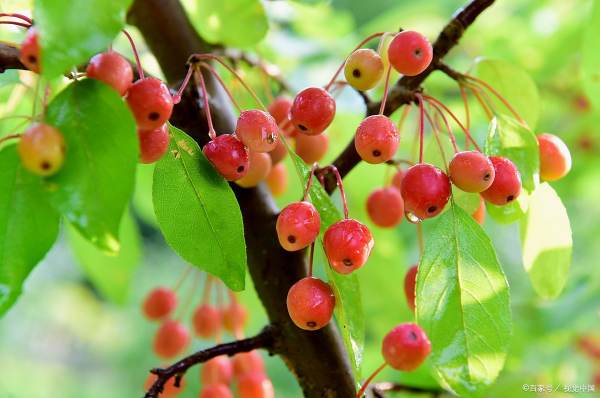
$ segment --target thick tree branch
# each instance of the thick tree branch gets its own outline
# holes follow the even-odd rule
[[[437,388],[428,388],[407,386],[402,384],[389,382],[381,382],[374,385],[371,389],[375,397],[381,398],[385,398],[385,392],[399,392],[415,394],[425,394],[435,398],[440,396],[445,392],[441,389]]]
[[[218,345],[208,349],[199,351],[180,360],[167,368],[156,368],[151,370],[151,373],[157,375],[157,379],[147,392],[144,398],[157,398],[166,384],[171,378],[175,378],[175,385],[178,386],[180,380],[187,371],[193,366],[207,361],[215,357],[223,355],[233,356],[238,353],[247,352],[257,349],[264,349],[271,350],[275,339],[275,329],[271,326],[267,326],[256,336],[223,344]]]
[[[0,73],[2,73],[6,70],[11,69],[26,69],[19,59],[19,49],[11,45],[4,43],[0,43]]]

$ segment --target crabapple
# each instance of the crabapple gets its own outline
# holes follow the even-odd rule
[[[460,189],[466,192],[477,193],[484,191],[492,184],[495,176],[494,168],[489,158],[480,152],[476,151],[464,151],[456,153],[450,162],[449,167],[449,176],[452,182]]]
[[[131,85],[126,94],[126,100],[135,118],[138,128],[145,130],[152,130],[160,127],[167,122],[171,115],[173,107],[173,100],[168,88],[161,80],[153,77],[148,77],[138,80]]]
[[[220,355],[205,362],[201,369],[201,381],[203,385],[216,384],[223,384],[227,385],[231,383],[233,372],[232,362],[227,355]]]
[[[226,330],[232,333],[236,333],[243,330],[248,319],[248,313],[246,309],[243,305],[236,301],[232,301],[227,307],[222,310],[223,325]]]
[[[268,153],[249,151],[249,164],[247,173],[240,179],[235,181],[237,185],[246,188],[254,187],[267,178],[271,170],[272,164],[271,158]]]
[[[348,274],[363,266],[366,262],[374,245],[374,241],[370,231],[365,225],[353,219],[345,219],[331,225],[324,234],[323,242],[326,255],[331,266],[336,272],[343,274]]]
[[[268,153],[271,158],[272,164],[274,165],[278,163],[282,160],[287,156],[287,148],[282,139],[279,139],[274,149]]]
[[[386,363],[393,368],[402,371],[411,371],[419,367],[429,354],[431,350],[431,344],[425,332],[417,325],[413,323],[404,323],[393,328],[384,338],[382,344],[382,353]]]
[[[402,169],[398,169],[394,175],[392,179],[392,186],[399,190],[400,191],[401,189],[402,181],[404,177],[406,171]]]
[[[154,351],[160,358],[169,359],[175,357],[183,352],[190,342],[190,334],[187,328],[181,323],[175,320],[166,320],[159,328],[156,333],[154,340]]]
[[[148,164],[158,161],[168,150],[170,137],[168,125],[164,124],[163,126],[153,130],[138,130],[138,135],[140,146],[140,162]]]
[[[566,145],[558,136],[550,134],[541,134],[537,136],[539,146],[540,166],[540,178],[544,181],[555,181],[565,176],[570,171],[572,163],[571,156],[568,148]]]
[[[376,86],[381,79],[384,71],[384,66],[380,55],[375,51],[371,49],[358,49],[351,54],[346,61],[344,72],[347,82],[353,87],[358,90],[365,91],[371,89]]]
[[[36,27],[32,27],[28,29],[28,30],[24,40],[21,44],[20,49],[19,59],[24,66],[31,71],[39,74],[41,70],[41,59],[39,43],[39,38]]]
[[[207,158],[224,178],[229,181],[233,181],[238,180],[243,177],[248,173],[249,165],[249,155],[248,151],[241,141],[231,134],[224,134],[216,137],[210,141],[204,146],[202,151]]]
[[[323,133],[323,134],[311,136],[302,134],[299,134],[295,139],[295,152],[304,162],[310,165],[321,160],[325,155],[328,149],[329,143],[329,139],[327,135]]]
[[[318,330],[328,324],[332,317],[335,305],[335,296],[330,286],[326,283],[314,277],[310,276],[300,280],[293,285],[288,292],[287,299],[287,306],[290,317],[296,326],[305,330]]]
[[[480,195],[479,198],[479,205],[477,209],[472,213],[472,216],[478,224],[483,225],[485,220],[485,204],[484,200]]]
[[[270,173],[267,177],[266,182],[271,192],[274,197],[278,197],[284,194],[287,189],[288,182],[287,179],[287,169],[283,163],[280,163],[273,166]]]
[[[286,137],[294,137],[298,134],[298,130],[292,125],[290,118],[290,112],[293,102],[289,97],[285,96],[278,96],[268,107],[268,112],[271,114]]]
[[[63,136],[59,130],[45,123],[34,123],[21,135],[17,148],[22,163],[25,168],[36,175],[45,176],[49,176],[58,172],[64,163],[65,157],[65,142]]]
[[[174,291],[165,287],[157,287],[150,292],[146,297],[143,303],[143,312],[146,317],[151,320],[159,320],[168,317],[175,309],[177,305],[177,297]]]
[[[160,396],[163,398],[175,398],[183,391],[185,387],[185,383],[183,377],[180,381],[179,387],[175,387],[175,377],[172,377],[165,383],[163,391]],[[146,391],[149,390],[156,381],[158,376],[154,374],[149,374],[148,378],[144,384],[144,388]]]
[[[228,386],[223,384],[211,384],[203,386],[199,396],[199,398],[234,398],[233,394]]]
[[[252,372],[244,374],[240,377],[237,386],[237,390],[240,398],[274,398],[275,396],[274,389],[271,381],[263,372]]]
[[[402,31],[395,35],[388,48],[388,55],[389,61],[396,70],[400,73],[407,76],[415,76],[423,72],[430,64],[433,58],[433,49],[428,39],[418,32],[412,31]]]
[[[244,374],[251,372],[257,372],[264,373],[264,363],[262,358],[260,354],[256,351],[249,351],[251,352],[240,353],[235,355],[232,360],[233,370],[234,375],[238,378]]]
[[[201,304],[195,309],[192,320],[193,327],[196,335],[202,338],[208,338],[215,337],[220,331],[222,327],[222,313],[216,308],[209,304]]]
[[[298,93],[293,102],[290,112],[290,117],[293,124],[301,133],[309,135],[316,135],[322,133],[330,124],[335,116],[336,104],[332,96],[324,89],[317,87],[309,87]]]
[[[481,193],[481,195],[486,201],[499,206],[505,205],[515,200],[519,196],[521,189],[521,178],[518,170],[512,161],[504,157],[489,157],[494,167],[495,173],[495,177],[493,182],[489,188]]]
[[[401,222],[404,215],[404,205],[402,197],[399,191],[393,187],[388,187],[374,190],[368,197],[366,205],[368,214],[373,223],[380,227],[392,227],[399,224]]]
[[[358,153],[364,161],[373,164],[382,163],[392,158],[398,147],[400,137],[397,129],[394,123],[387,117],[383,115],[373,115],[364,119],[357,128],[355,136],[355,146]]]
[[[113,51],[108,51],[103,53],[98,54],[91,58],[86,69],[86,74],[88,78],[99,80],[107,84],[119,93],[122,97],[132,84],[134,76],[132,67],[126,59],[118,53]]]
[[[404,202],[405,210],[421,220],[435,216],[441,212],[448,201],[451,193],[451,187],[449,178],[445,173],[433,165],[421,163],[410,167],[406,172],[402,181],[401,192]]]
[[[319,233],[320,229],[320,216],[314,205],[306,201],[299,201],[301,202],[292,203],[285,207],[278,216],[276,224],[276,229],[279,241],[282,247],[288,251],[295,251],[300,250],[308,246],[315,240]]]
[[[408,305],[410,309],[414,312],[416,307],[416,278],[418,269],[418,265],[413,265],[409,269],[405,275],[404,282],[404,290]]]
[[[235,129],[235,133],[240,141],[252,151],[257,152],[269,152],[274,150],[279,140],[278,126],[275,119],[269,113],[259,110],[254,109],[241,112]]]

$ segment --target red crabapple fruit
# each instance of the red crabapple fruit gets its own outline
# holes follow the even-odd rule
[[[240,398],[274,398],[275,396],[274,389],[271,381],[264,373],[258,372],[245,373],[240,377],[237,386],[237,390]]]
[[[311,136],[302,134],[299,134],[295,139],[295,152],[304,162],[310,165],[321,160],[327,152],[329,145],[329,139],[327,135],[323,133],[323,134]]]
[[[323,242],[326,255],[331,266],[336,272],[343,274],[348,274],[363,266],[366,262],[374,245],[374,241],[370,231],[365,225],[353,219],[345,219],[331,225],[324,234]]]
[[[397,326],[388,333],[383,340],[382,345],[382,353],[386,363],[394,369],[404,371],[413,371],[421,365],[429,354],[431,350],[431,344],[425,332],[417,325],[413,323],[405,323]]]
[[[153,130],[138,130],[138,135],[140,146],[140,162],[147,164],[156,162],[168,151],[170,137],[168,125],[164,124],[163,126]]]
[[[172,114],[173,104],[173,100],[168,88],[160,79],[149,77],[135,81],[127,91],[126,96],[127,103],[135,118],[138,128],[145,130],[151,130],[159,128],[167,122]]]
[[[406,172],[406,171],[402,169],[398,169],[394,175],[392,179],[392,186],[399,190],[400,191],[401,189],[402,181]]]
[[[307,247],[315,240],[319,233],[320,229],[320,216],[314,205],[306,201],[299,201],[301,202],[292,203],[283,209],[277,218],[276,229],[279,241],[282,247],[288,251],[296,251]]]
[[[218,335],[222,327],[222,313],[216,308],[209,304],[201,304],[195,309],[192,320],[195,333],[197,336],[205,339],[214,337]]]
[[[236,125],[235,133],[240,141],[252,151],[257,152],[269,152],[274,150],[279,140],[279,136],[277,122],[269,113],[259,110],[254,109],[241,112]]]
[[[444,172],[432,165],[422,163],[413,166],[408,169],[405,174],[402,182],[401,193],[404,200],[405,211],[413,215],[421,220],[435,216],[442,211],[449,199],[451,192],[451,187],[449,178]]]
[[[65,159],[65,142],[63,136],[59,130],[45,123],[34,123],[21,135],[17,149],[22,163],[25,168],[36,175],[43,176],[49,176],[57,173],[61,168]]]
[[[238,378],[243,375],[247,373],[254,372],[264,373],[265,369],[263,359],[257,350],[248,352],[240,353],[235,355],[232,360],[234,376]]]
[[[478,193],[487,189],[493,182],[495,174],[494,168],[489,158],[480,152],[476,151],[465,151],[456,153],[450,162],[449,167],[449,176],[453,184],[465,192]]]
[[[472,216],[478,224],[483,225],[485,220],[485,203],[484,199],[480,196],[479,198],[480,202],[478,207],[472,214]]]
[[[401,222],[404,215],[404,205],[402,197],[399,191],[394,187],[376,189],[369,195],[366,206],[368,215],[374,224],[380,227],[387,228],[395,226]]]
[[[378,83],[380,81],[384,71],[384,66],[380,55],[375,51],[371,49],[360,49],[353,52],[346,61],[344,72],[347,82],[353,87],[358,90],[365,91],[374,88]]]
[[[570,171],[572,163],[571,156],[568,148],[566,145],[558,136],[550,134],[541,134],[537,136],[539,146],[540,166],[540,178],[544,181],[555,181],[565,176]]]
[[[271,170],[272,164],[271,158],[268,153],[249,151],[249,160],[248,173],[240,179],[235,181],[236,184],[244,188],[249,188],[254,187],[267,178]]]
[[[243,330],[247,322],[248,318],[248,313],[245,307],[237,301],[232,301],[227,307],[222,310],[223,324],[224,328],[228,331],[232,333],[236,333]]]
[[[200,393],[199,398],[234,398],[233,394],[228,386],[223,384],[212,384],[203,386]]]
[[[34,72],[39,74],[41,70],[41,59],[39,43],[39,38],[36,27],[32,27],[28,29],[28,30],[24,40],[21,44],[20,49],[19,59],[24,66],[28,69]]]
[[[388,48],[388,58],[393,67],[400,73],[407,76],[415,76],[423,72],[430,64],[433,58],[433,49],[429,41],[420,33],[413,31],[403,31],[395,35]]]
[[[279,139],[274,149],[268,153],[271,158],[272,162],[273,165],[277,164],[287,156],[287,148],[282,139]]]
[[[298,134],[298,130],[292,125],[290,118],[290,111],[292,107],[293,101],[289,97],[285,96],[278,96],[268,107],[268,111],[273,117],[281,129],[283,134],[287,137],[294,137]]]
[[[159,287],[152,290],[146,297],[143,303],[142,310],[147,319],[154,320],[158,320],[166,318],[174,311],[177,305],[177,297],[174,291],[165,287]]]
[[[267,177],[266,182],[271,192],[274,197],[279,197],[284,194],[287,189],[288,182],[287,171],[286,167],[282,162],[273,166],[270,173]]]
[[[290,317],[294,323],[300,328],[306,330],[317,330],[322,328],[328,324],[332,317],[335,305],[335,296],[330,286],[326,283],[314,277],[310,276],[300,280],[293,285],[288,292],[287,299],[287,306]]]
[[[227,385],[231,383],[233,375],[233,369],[231,359],[226,355],[220,355],[209,360],[202,365],[201,372],[201,381],[203,385],[218,384],[223,384]]]
[[[180,393],[184,391],[185,387],[185,383],[183,377],[180,381],[180,386],[178,387],[175,386],[175,377],[168,380],[164,386],[163,392],[160,395],[161,398],[173,398],[177,397]],[[144,390],[148,391],[157,380],[157,376],[153,374],[149,374],[149,375],[144,385]]]
[[[243,177],[248,173],[249,165],[249,154],[247,148],[234,136],[230,134],[224,134],[218,136],[206,144],[203,148],[203,153],[221,175],[228,181],[236,181]]]
[[[132,67],[126,59],[118,53],[113,51],[109,51],[98,54],[91,58],[86,69],[86,73],[87,77],[101,81],[110,86],[122,96],[123,96],[132,84],[134,76]]]
[[[412,265],[407,272],[404,279],[404,290],[408,305],[410,309],[414,312],[416,307],[416,278],[418,269],[418,265]]]
[[[502,206],[511,202],[518,198],[521,190],[521,179],[520,174],[513,162],[506,158],[502,157],[489,157],[494,166],[495,172],[495,177],[491,186],[486,190],[481,192],[481,196],[487,201],[495,205]]]
[[[182,353],[187,347],[190,342],[190,334],[187,328],[181,323],[174,320],[166,320],[159,328],[156,333],[154,340],[154,352],[160,357],[166,359],[170,359],[175,357]]]
[[[293,102],[290,112],[291,120],[293,124],[302,134],[313,135],[321,134],[330,124],[335,116],[336,104],[332,96],[324,89],[317,87],[309,87],[298,93]]]
[[[394,155],[398,147],[400,137],[397,129],[394,123],[387,117],[383,115],[373,115],[364,119],[357,128],[355,138],[355,146],[357,151],[363,160],[369,163],[374,164],[382,163],[391,159]]]

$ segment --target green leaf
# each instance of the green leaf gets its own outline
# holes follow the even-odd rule
[[[47,123],[56,127],[63,133],[66,143],[66,161],[58,174],[46,180],[46,187],[53,205],[83,236],[104,251],[115,253],[119,250],[118,232],[121,218],[133,192],[136,166],[139,152],[135,123],[130,112],[119,95],[103,83],[89,79],[73,83],[60,93],[48,106],[46,118]]]
[[[218,43],[226,46],[239,47],[247,47],[255,45],[264,38],[269,28],[268,21],[264,7],[260,0],[196,0],[193,20],[202,37],[210,43]]]
[[[355,379],[360,381],[362,356],[364,346],[365,322],[359,281],[356,273],[345,275],[338,274],[327,265],[325,268],[329,282],[332,286],[336,297],[335,318],[342,335],[343,342],[349,354],[353,368]],[[342,215],[333,202],[318,180],[314,180],[309,193],[312,202],[319,212],[321,219],[321,231],[323,232],[332,224],[342,219]],[[297,154],[287,146],[288,152],[301,183],[305,186],[311,170]]]
[[[246,251],[241,211],[234,194],[227,182],[217,173],[212,165],[204,156],[196,142],[181,130],[170,126],[171,140],[168,153],[155,165],[153,187],[153,197],[155,213],[160,227],[167,241],[180,256],[197,267],[218,277],[232,290],[239,291],[244,289],[246,264]]]
[[[127,211],[122,219],[119,234],[121,240],[122,248],[117,255],[110,255],[103,252],[84,238],[75,228],[71,227],[67,229],[70,246],[78,263],[89,279],[105,298],[116,304],[124,304],[128,298],[129,288],[134,277],[135,271],[140,263],[141,253],[139,233],[134,220]]]
[[[459,189],[452,185],[452,195],[455,203],[468,213],[473,214],[479,207],[481,199],[480,195],[477,193],[471,193],[465,192]]]
[[[600,63],[600,42],[597,37],[600,37],[600,1],[592,2],[593,9],[584,34],[582,46],[582,53],[581,68],[583,85],[582,86],[587,95],[596,108],[600,108],[600,73],[598,66]]]
[[[59,226],[59,216],[45,200],[45,195],[40,178],[28,172],[22,166],[14,144],[0,150],[0,316],[16,301],[21,292],[23,282],[34,267],[47,253],[57,238]]]
[[[476,396],[482,393],[497,377],[504,364],[511,332],[511,314],[508,284],[490,240],[481,227],[463,210],[452,202],[448,211],[440,215],[426,236],[425,250],[420,263],[417,278],[417,319],[428,335],[432,344],[431,362],[442,383],[461,396]]]
[[[533,191],[539,182],[539,152],[537,139],[533,133],[510,117],[501,115],[491,121],[488,135],[485,144],[485,151],[487,155],[494,156],[503,156],[509,158],[517,167],[521,175],[522,183],[524,188],[529,191]]]
[[[151,164],[139,164],[137,168],[135,188],[133,196],[132,202],[136,215],[140,217],[145,222],[158,229],[158,222],[157,222],[152,199],[152,191],[153,177],[155,166],[154,162]]]
[[[83,1],[61,0],[35,0],[34,17],[41,41],[42,73],[46,78],[54,78],[68,71],[73,67],[86,62],[92,55],[106,50],[120,30],[124,27],[126,12],[132,0],[89,0]]]
[[[536,128],[540,112],[540,96],[536,84],[527,72],[514,64],[503,60],[496,60],[481,58],[477,62],[475,71],[476,75],[490,85],[504,97],[513,108],[527,123],[531,130]],[[492,95],[494,106],[500,115],[513,116],[511,112],[498,100]]]
[[[565,286],[571,261],[572,247],[572,234],[569,219],[565,208],[555,191],[546,182],[537,187],[530,198],[528,211],[521,223],[522,253],[524,266],[529,275],[532,284],[535,290],[541,297],[549,299],[557,297]]]
[[[520,220],[524,217],[528,204],[528,191],[522,190],[517,200],[503,206],[497,206],[486,201],[486,209],[489,215],[497,222],[503,224],[510,224]]]

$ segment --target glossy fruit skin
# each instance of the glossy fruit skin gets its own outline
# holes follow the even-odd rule
[[[374,164],[382,163],[392,158],[397,150],[400,138],[398,131],[394,123],[387,117],[383,115],[373,115],[364,119],[357,128],[355,136],[355,148],[363,160],[369,163]]]
[[[384,72],[384,66],[380,55],[375,51],[371,49],[360,49],[353,52],[346,61],[344,72],[347,82],[356,89],[364,91],[374,88],[378,84],[382,77]]]
[[[203,386],[199,396],[199,398],[234,398],[234,397],[229,387],[223,384],[212,384]]]
[[[292,107],[293,101],[292,99],[286,96],[278,96],[268,107],[268,111],[273,117],[280,128],[282,133],[287,137],[295,137],[299,133],[297,129],[292,125],[290,118],[290,111]]]
[[[420,33],[413,31],[403,31],[395,35],[388,48],[388,58],[395,70],[404,75],[409,76],[415,76],[423,72],[430,64],[433,58],[433,49],[429,41]]]
[[[292,203],[284,208],[279,215],[276,224],[276,229],[279,241],[282,247],[288,251],[296,251],[307,247],[315,240],[319,233],[320,229],[320,216],[314,205],[306,201]]]
[[[266,180],[268,186],[271,192],[274,197],[279,197],[285,193],[287,189],[288,183],[288,179],[287,170],[284,164],[280,163],[272,167],[271,171]]]
[[[304,162],[311,165],[315,162],[319,162],[326,154],[329,146],[329,138],[324,132],[323,134],[312,136],[300,134],[295,138],[295,151],[298,156],[303,159]]]
[[[540,177],[542,181],[555,181],[560,179],[566,175],[570,170],[572,165],[572,161],[569,149],[563,141],[558,136],[550,134],[541,134],[537,136],[539,146],[540,166]]]
[[[132,84],[134,76],[132,67],[126,59],[118,53],[113,51],[108,51],[103,53],[98,54],[91,58],[86,69],[86,76],[90,78],[102,81],[111,87],[123,97]]]
[[[131,85],[126,94],[126,100],[134,116],[139,129],[148,130],[157,129],[166,123],[172,114],[173,104],[173,100],[168,88],[161,80],[151,77],[138,80]]]
[[[140,163],[149,164],[157,161],[168,151],[170,137],[168,125],[166,124],[154,130],[138,130],[138,135],[140,146]]]
[[[383,228],[388,228],[396,226],[402,221],[404,214],[404,203],[400,193],[395,187],[389,187],[377,189],[370,194],[366,204],[367,212],[372,222],[376,225]]]
[[[423,330],[417,325],[413,323],[405,323],[397,326],[388,333],[383,340],[382,345],[382,354],[387,364],[397,370],[406,371],[410,371],[414,370],[422,364],[431,351],[431,343]]]
[[[404,200],[405,211],[410,213],[421,220],[435,216],[441,212],[448,201],[451,193],[451,189],[450,180],[446,174],[435,166],[428,164],[418,164],[411,167],[407,170],[402,182],[401,193]]]
[[[182,353],[187,347],[190,342],[190,334],[187,328],[180,322],[173,320],[166,320],[159,328],[156,333],[154,340],[154,352],[160,357],[164,359],[171,359]]]
[[[480,202],[478,207],[472,214],[472,216],[478,224],[483,225],[485,221],[485,217],[486,213],[485,208],[485,203],[484,199],[480,196]]]
[[[65,159],[65,143],[64,138],[61,132],[55,128],[44,123],[33,123],[21,136],[17,148],[22,163],[25,168],[36,175],[43,176],[49,176],[57,173],[61,168]]]
[[[252,151],[257,152],[269,152],[274,150],[279,140],[279,129],[276,121],[269,113],[259,110],[254,109],[242,111],[237,121],[235,132],[239,140]]]
[[[223,384],[227,385],[231,383],[233,376],[233,368],[232,363],[228,356],[224,355],[220,355],[209,360],[202,365],[201,370],[201,381],[203,385],[218,384]]]
[[[41,56],[38,38],[37,28],[31,26],[28,30],[24,40],[21,44],[20,50],[19,59],[24,66],[31,71],[39,74],[41,70]]]
[[[203,153],[221,175],[228,181],[235,181],[240,179],[248,173],[249,165],[249,155],[248,151],[241,141],[231,134],[223,134],[208,142],[203,148]]]
[[[265,369],[263,360],[260,354],[256,350],[248,352],[236,354],[232,360],[233,368],[233,372],[236,378],[238,378],[243,375],[247,373],[254,372],[264,373]]]
[[[400,191],[401,189],[402,181],[406,172],[406,171],[402,169],[398,169],[394,175],[392,179],[392,186],[399,190]]]
[[[236,301],[230,303],[226,308],[222,310],[223,325],[226,330],[232,333],[236,333],[242,331],[247,323],[248,317],[248,313],[246,309],[243,305]]]
[[[407,302],[408,307],[414,312],[416,307],[416,276],[417,278],[418,265],[414,265],[410,267],[405,275],[404,282],[404,289],[405,295]]]
[[[160,395],[161,398],[173,398],[177,397],[180,393],[184,391],[185,387],[185,379],[183,378],[181,379],[179,387],[175,387],[175,378],[173,377],[168,380],[164,387],[163,391]],[[156,380],[157,380],[157,376],[153,374],[149,374],[144,385],[144,389],[145,391],[149,390]]]
[[[513,162],[506,158],[502,157],[490,157],[495,170],[495,177],[491,186],[486,190],[480,193],[481,195],[486,201],[499,206],[505,205],[517,199],[521,190],[521,179],[520,174]]]
[[[212,305],[208,304],[200,304],[195,310],[192,319],[192,323],[194,328],[195,334],[199,337],[207,339],[218,335],[222,328],[222,316],[221,311]]]
[[[298,93],[293,102],[290,112],[290,117],[293,124],[302,134],[313,135],[321,134],[331,123],[335,115],[336,107],[335,99],[324,89],[317,87],[309,87]]]
[[[275,392],[271,381],[264,373],[258,372],[250,372],[252,373],[247,373],[240,377],[238,383],[237,388],[238,394],[240,398],[275,398]]]
[[[495,176],[495,171],[492,163],[487,156],[477,151],[464,151],[456,153],[450,162],[449,167],[449,176],[453,184],[460,189],[466,192],[477,193],[484,191],[492,184]]]
[[[157,287],[150,292],[146,297],[143,303],[142,309],[146,318],[150,320],[159,320],[168,317],[175,309],[177,305],[177,297],[174,291],[165,287]]]
[[[305,277],[294,284],[288,292],[287,299],[287,306],[290,317],[296,326],[304,330],[316,330],[320,329],[328,324],[332,317],[335,305],[335,296],[330,286],[319,279],[312,277]]]
[[[366,262],[374,245],[374,241],[372,235],[367,227],[363,224],[353,219],[345,219],[331,225],[325,233],[323,239],[324,249],[330,265],[335,271],[341,274],[348,274],[363,266]]]
[[[278,163],[282,160],[287,156],[287,148],[284,143],[282,139],[279,139],[274,149],[268,153],[271,158],[272,164],[274,165]]]
[[[244,188],[249,188],[257,186],[261,182],[266,179],[270,172],[272,167],[272,163],[271,158],[268,153],[249,151],[249,164],[247,173],[240,179],[236,180],[236,184]]]

